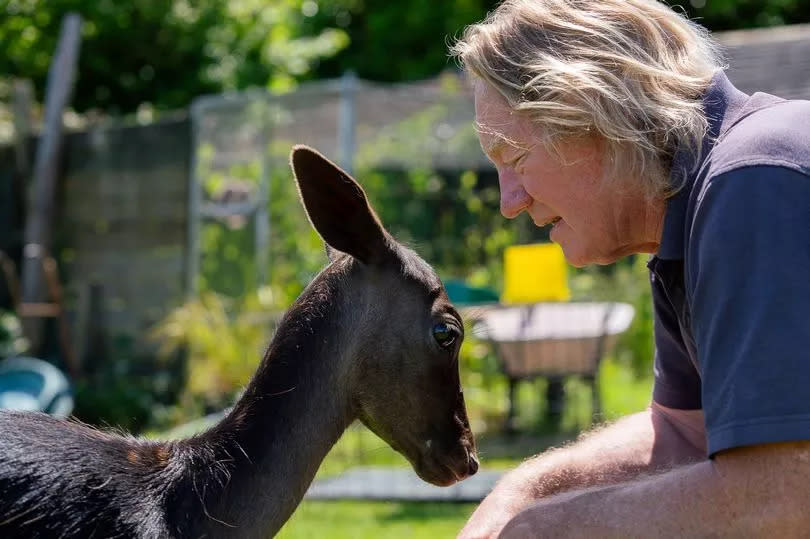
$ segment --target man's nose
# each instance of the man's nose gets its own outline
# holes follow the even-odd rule
[[[511,219],[516,217],[524,210],[531,205],[532,200],[529,194],[525,190],[514,174],[509,171],[499,172],[500,204],[500,211],[505,218]]]

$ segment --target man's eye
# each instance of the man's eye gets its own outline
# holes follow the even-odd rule
[[[433,336],[436,341],[441,347],[446,348],[450,347],[455,342],[457,337],[457,333],[455,329],[444,323],[438,323],[434,325],[432,330]]]

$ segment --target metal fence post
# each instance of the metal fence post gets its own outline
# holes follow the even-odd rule
[[[345,170],[351,174],[353,170],[355,146],[355,95],[357,87],[357,78],[353,71],[346,71],[341,79],[340,92],[340,100],[341,104],[338,121],[338,154],[340,157],[340,164]]]
[[[270,234],[269,207],[269,170],[271,165],[269,161],[268,148],[270,137],[268,133],[272,125],[271,108],[265,98],[261,109],[260,146],[260,174],[255,214],[255,252],[257,287],[262,286],[268,282],[269,248]]]
[[[201,113],[201,101],[194,101],[190,107],[191,154],[191,165],[188,196],[186,270],[186,291],[188,300],[196,297],[198,290],[198,284],[200,248],[199,241],[200,211],[202,195],[199,174],[199,125]]]
[[[63,141],[63,113],[70,101],[74,85],[80,49],[82,19],[78,14],[70,13],[63,18],[56,50],[48,74],[45,99],[45,116],[42,134],[37,145],[32,181],[32,191],[25,223],[22,269],[22,306],[42,302],[46,288],[41,264],[50,254],[55,197],[59,172],[59,159]],[[31,351],[35,354],[42,353],[44,324],[39,316],[28,316],[21,314],[23,326],[30,343]]]

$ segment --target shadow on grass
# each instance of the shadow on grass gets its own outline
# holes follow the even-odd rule
[[[448,520],[457,521],[460,515],[467,516],[471,514],[477,505],[472,503],[450,503],[398,502],[396,503],[391,503],[389,509],[385,514],[380,516],[380,521],[387,522],[407,521],[424,519],[433,521],[440,520]]]
[[[517,464],[528,458],[536,455],[554,447],[559,447],[577,439],[579,432],[519,432],[511,435],[498,433],[483,435],[477,438],[478,451],[482,466],[490,468],[507,468]]]

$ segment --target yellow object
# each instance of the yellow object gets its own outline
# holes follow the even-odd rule
[[[564,258],[563,251],[559,245],[553,243],[539,244],[519,245],[507,247],[504,253],[504,291],[501,299],[504,304],[512,304],[530,303],[544,301],[566,301],[570,299],[570,292],[567,280],[568,266]]]

